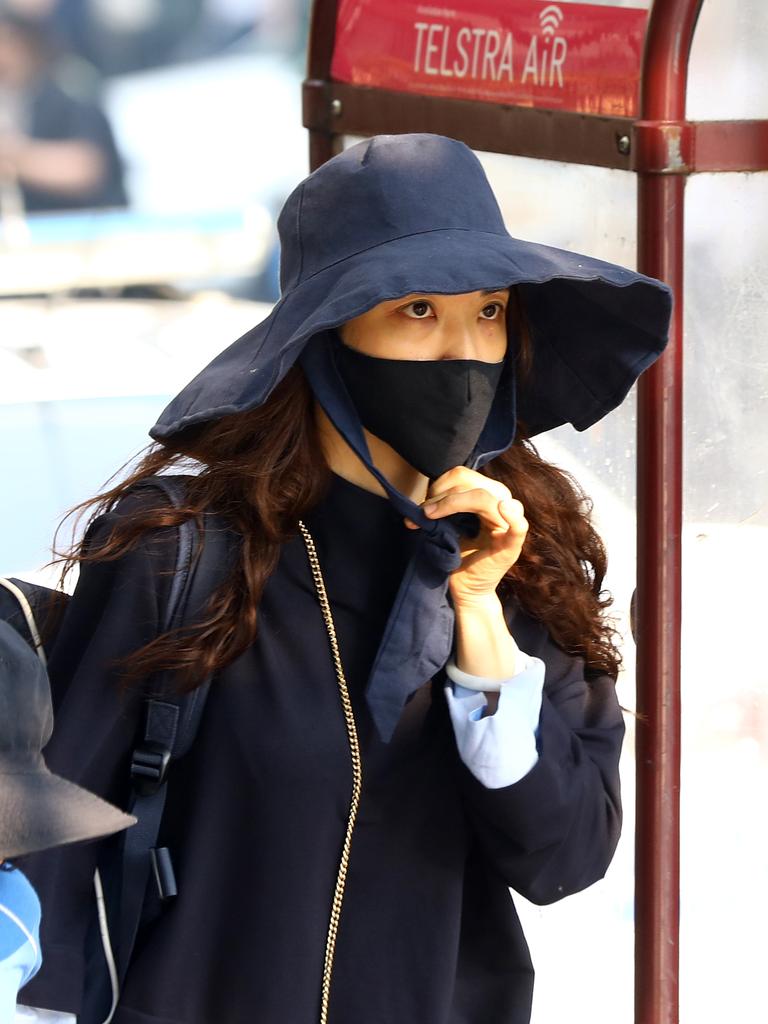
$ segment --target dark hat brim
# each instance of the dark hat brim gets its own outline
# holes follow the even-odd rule
[[[173,399],[150,432],[155,439],[166,439],[191,426],[252,409],[265,400],[315,334],[340,325],[387,300],[414,293],[455,294],[520,285],[533,343],[533,360],[530,375],[518,387],[518,415],[532,434],[569,422],[583,430],[619,404],[641,372],[656,359],[666,344],[672,297],[667,285],[625,268],[573,252],[513,238],[506,234],[451,228],[408,235],[378,245],[333,264],[297,285],[283,296],[266,319],[225,349]]]
[[[7,859],[70,843],[102,837],[122,830],[136,823],[136,818],[122,812],[118,808],[80,787],[46,770],[24,772],[0,773],[0,858]]]

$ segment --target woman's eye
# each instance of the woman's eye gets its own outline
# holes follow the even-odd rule
[[[490,303],[482,309],[481,314],[482,318],[488,320],[496,320],[503,311],[503,306],[499,303]]]
[[[421,319],[427,318],[432,313],[430,302],[420,300],[411,303],[403,309],[404,313],[412,318]]]

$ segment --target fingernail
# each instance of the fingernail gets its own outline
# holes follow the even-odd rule
[[[435,510],[437,506],[437,502],[431,502],[423,505],[422,508],[424,512],[428,513]]]

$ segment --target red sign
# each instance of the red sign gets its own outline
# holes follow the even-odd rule
[[[468,0],[449,6],[401,0],[340,0],[331,76],[337,81],[407,92],[512,105],[563,109],[584,113],[631,117],[636,115],[642,51],[648,16],[647,9],[540,0]]]

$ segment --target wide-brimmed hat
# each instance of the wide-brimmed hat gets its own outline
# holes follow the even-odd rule
[[[269,316],[222,352],[169,404],[150,433],[161,440],[189,426],[253,408],[263,402],[315,335],[340,325],[388,299],[412,293],[460,293],[517,286],[531,331],[533,346],[531,371],[517,391],[517,415],[532,435],[567,422],[584,430],[619,404],[641,372],[657,358],[666,342],[671,306],[671,291],[662,283],[622,267],[586,256],[515,238],[509,234],[480,162],[470,149],[456,140],[427,133],[376,137],[354,145],[315,170],[289,197],[279,217],[282,296]]]
[[[134,824],[136,819],[80,787],[50,772],[46,766],[41,751],[50,738],[53,727],[53,716],[48,678],[42,663],[21,636],[7,623],[0,621],[0,859],[7,859],[65,844],[112,834]]]
[[[158,440],[170,439],[180,431],[249,410],[263,403],[293,364],[299,361],[315,396],[341,435],[381,485],[395,509],[421,527],[369,677],[365,697],[381,738],[390,739],[408,697],[444,666],[451,651],[454,617],[447,595],[448,577],[462,559],[456,526],[445,520],[430,520],[412,499],[398,491],[373,463],[360,420],[339,372],[337,327],[384,301],[415,293],[455,294],[516,286],[530,328],[531,366],[522,381],[517,371],[518,337],[510,337],[503,372],[483,431],[466,464],[477,470],[511,446],[520,421],[530,436],[567,422],[583,430],[619,405],[638,376],[658,357],[666,344],[672,293],[663,283],[597,259],[510,237],[479,160],[464,144],[439,135],[379,136],[352,146],[313,172],[289,197],[279,217],[282,297],[267,318],[227,348],[172,400],[150,432]]]

